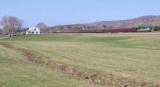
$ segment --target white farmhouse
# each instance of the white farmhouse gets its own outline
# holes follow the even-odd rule
[[[28,28],[30,29],[26,31],[26,35],[30,34],[31,35],[37,34],[41,34],[41,32],[39,28],[37,27],[30,27],[32,28]]]

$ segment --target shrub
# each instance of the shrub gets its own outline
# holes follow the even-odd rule
[[[154,31],[160,31],[160,26],[155,26]]]

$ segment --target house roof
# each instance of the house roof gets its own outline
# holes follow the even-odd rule
[[[26,31],[35,31],[36,28],[36,31],[40,31],[41,30],[37,27],[30,27],[32,28],[28,28],[30,29]]]

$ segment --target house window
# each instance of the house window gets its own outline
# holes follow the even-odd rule
[[[32,32],[28,31],[29,34]]]
[[[35,29],[34,29],[35,31],[37,30]]]
[[[37,34],[39,33],[37,32],[36,32]]]
[[[34,32],[31,33],[34,34]]]

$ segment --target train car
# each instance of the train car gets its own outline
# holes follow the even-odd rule
[[[69,31],[69,33],[75,33],[73,31]]]
[[[104,30],[102,29],[97,29],[99,30],[96,30],[92,33],[96,32],[94,33],[104,33]]]
[[[60,33],[65,33],[65,31],[60,31]]]
[[[51,33],[57,33],[57,31],[52,31]],[[50,32],[49,32],[50,33]]]
[[[103,33],[104,32],[103,29],[94,29],[96,30],[92,29],[94,30],[80,30],[79,33]]]
[[[105,34],[106,33],[110,33],[109,32],[111,33],[122,32],[136,32],[138,30],[135,28],[129,28],[127,29],[104,29]]]

